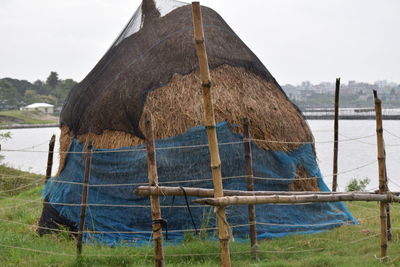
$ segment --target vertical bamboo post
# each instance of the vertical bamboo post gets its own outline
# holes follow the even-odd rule
[[[333,168],[333,176],[332,187],[332,191],[335,192],[337,191],[337,183],[338,163],[338,147],[339,143],[338,139],[339,127],[339,105],[340,85],[340,78],[336,79],[335,100],[335,107],[334,128],[334,147]]]
[[[391,241],[392,239],[392,232],[391,221],[390,208],[390,204],[387,204],[387,227],[388,241]],[[385,164],[385,176],[386,192],[389,192],[388,184],[387,171],[386,166],[386,162]],[[385,153],[385,161],[386,159],[386,151],[384,151]]]
[[[378,98],[376,89],[374,92],[376,119],[376,123],[377,145],[378,156],[379,174],[379,194],[386,194],[386,188],[385,158],[384,143],[383,136],[382,113],[381,100]],[[387,232],[387,207],[388,203],[381,201],[380,204],[380,210],[381,232],[381,257],[383,258],[387,256],[388,237]]]
[[[162,224],[161,211],[159,199],[159,195],[151,195],[150,198],[151,204],[152,226],[154,247],[155,257],[155,266],[160,267],[164,266],[164,260],[163,243]],[[154,136],[153,129],[152,118],[151,114],[145,113],[146,146],[148,162],[148,177],[150,186],[158,186],[158,178],[156,161],[156,157]]]
[[[89,182],[90,178],[91,167],[92,151],[92,144],[90,141],[85,151],[85,168],[84,179],[82,187],[82,196],[81,205],[80,220],[78,233],[77,238],[77,256],[80,257],[82,252],[83,231],[84,229],[86,214],[87,207],[88,187]]]
[[[251,144],[250,140],[249,119],[244,117],[243,122],[243,127],[244,147],[245,159],[246,169],[246,173],[247,191],[254,191],[254,182],[252,154]],[[256,214],[255,205],[248,205],[248,209],[249,229],[251,245],[251,253],[253,258],[257,258],[258,243],[257,239],[256,222]]]
[[[53,134],[50,140],[49,145],[49,150],[48,155],[47,166],[45,179],[45,183],[46,185],[48,181],[51,176],[52,172],[53,161],[53,157],[55,142],[55,135]]]
[[[214,191],[214,197],[223,197],[223,189],[221,171],[221,163],[219,153],[215,119],[212,99],[211,80],[205,43],[201,11],[201,7],[199,2],[193,2],[192,5],[194,29],[194,36],[200,71],[200,77],[202,84],[203,94],[205,126],[207,130],[211,163]],[[221,266],[231,266],[229,246],[229,241],[230,237],[229,228],[226,218],[225,207],[221,206],[216,208],[218,227],[220,244],[221,262]]]

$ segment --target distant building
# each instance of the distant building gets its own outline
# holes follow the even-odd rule
[[[42,112],[45,113],[50,114],[54,113],[54,105],[53,105],[46,103],[34,103],[27,106],[21,108],[20,110],[25,111],[33,111],[37,110]]]

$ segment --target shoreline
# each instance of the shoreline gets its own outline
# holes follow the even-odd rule
[[[0,130],[17,129],[22,129],[39,128],[47,128],[60,127],[60,124],[58,123],[54,123],[50,124],[18,124],[6,125],[0,126]]]

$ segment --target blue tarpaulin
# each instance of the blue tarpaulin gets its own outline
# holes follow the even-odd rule
[[[111,245],[124,244],[142,244],[151,240],[151,215],[149,198],[134,195],[133,190],[140,185],[148,185],[147,170],[147,156],[144,144],[139,146],[114,149],[93,149],[91,173],[85,228],[102,233],[85,233],[86,242],[95,241]],[[204,126],[197,126],[180,135],[156,141],[156,151],[159,181],[159,185],[212,188],[211,172],[207,136]],[[337,203],[289,204],[268,204],[256,205],[258,239],[279,237],[293,233],[311,233],[333,228],[345,224],[358,223],[342,202]],[[310,177],[318,177],[318,184],[321,191],[330,191],[322,179],[312,144],[305,144],[290,152],[264,150],[252,144],[254,176],[266,178],[283,178],[281,179],[255,179],[255,190],[270,191],[288,191],[289,187],[296,175],[296,167],[302,165]],[[83,175],[84,177],[84,153],[69,153],[64,168],[58,178],[53,177],[45,188],[44,196],[60,214],[75,223],[79,223]],[[228,124],[224,121],[217,126],[224,189],[246,190],[246,185],[243,137],[232,132]],[[160,196],[162,217],[168,221],[169,237],[173,242],[182,240],[186,231],[194,230],[184,197],[166,197]],[[235,238],[246,238],[248,234],[248,219],[247,206],[231,206],[226,208],[227,217]],[[216,222],[212,207],[190,203],[192,197],[188,197],[196,228],[215,228]],[[85,147],[74,138],[68,152],[82,152]],[[217,236],[215,231],[210,230],[207,237],[212,238]]]

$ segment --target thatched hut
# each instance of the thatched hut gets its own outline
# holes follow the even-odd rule
[[[61,203],[80,203],[83,168],[83,157],[80,153],[89,142],[93,142],[95,152],[92,162],[91,186],[89,192],[89,208],[86,229],[108,233],[88,235],[113,243],[123,240],[135,242],[147,240],[151,234],[151,221],[148,198],[137,197],[132,194],[134,187],[147,182],[147,165],[144,147],[144,114],[150,112],[154,119],[160,185],[212,187],[208,148],[196,145],[208,143],[203,125],[203,111],[196,53],[194,44],[191,7],[185,3],[172,0],[143,0],[142,4],[109,50],[84,80],[71,91],[61,113],[61,142],[60,168],[57,177],[53,177],[46,187],[45,197],[51,204],[46,204],[40,223],[45,227],[55,227],[59,224],[65,224],[73,228],[79,220],[79,206],[66,206]],[[211,9],[202,7],[206,42],[213,84],[213,92],[219,141],[223,144],[220,148],[225,189],[245,189],[245,171],[241,130],[242,117],[250,118],[250,129],[254,139],[267,140],[253,143],[255,181],[256,190],[328,190],[322,179],[316,160],[312,134],[300,111],[289,100],[279,85],[266,68],[217,13]],[[346,221],[355,221],[341,202],[290,206],[278,205],[257,205],[257,220],[263,224],[258,227],[259,238],[279,236],[294,232],[312,232],[337,226]],[[162,214],[169,222],[169,228],[177,231],[170,235],[177,240],[184,235],[179,230],[190,228],[192,224],[181,198],[173,199],[165,197],[162,201]],[[226,210],[235,236],[246,236],[248,227],[238,227],[247,222],[246,207],[231,207]],[[208,215],[212,208],[192,206],[196,226],[212,227],[215,223],[214,217]]]

